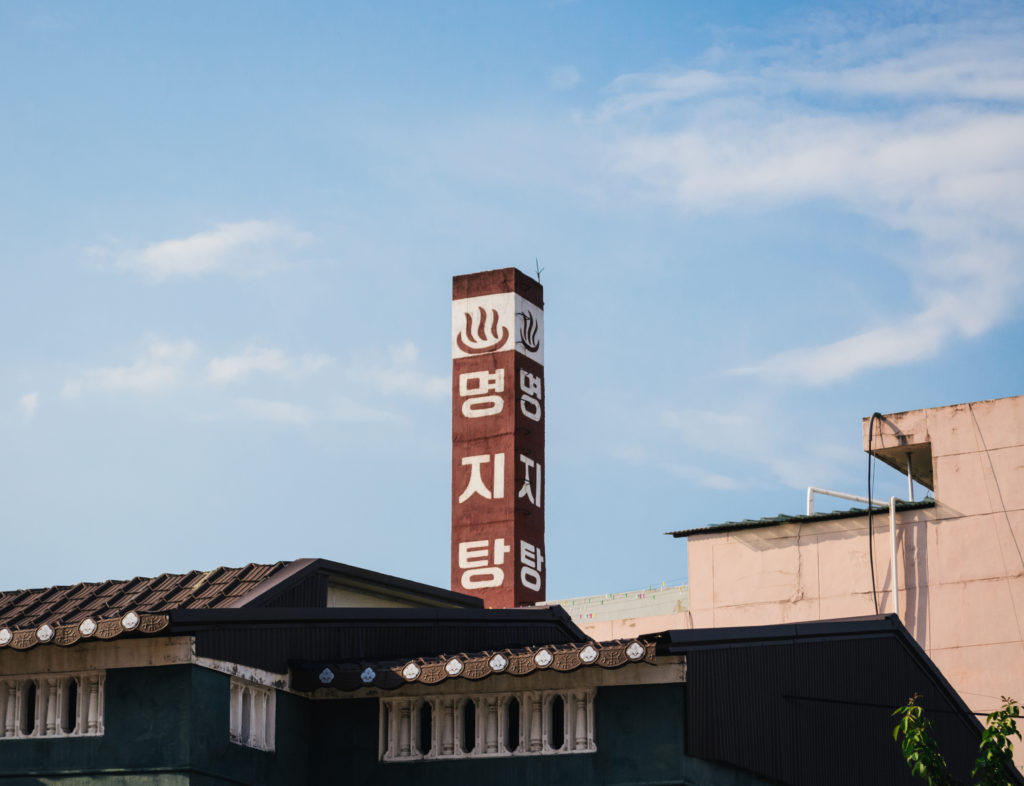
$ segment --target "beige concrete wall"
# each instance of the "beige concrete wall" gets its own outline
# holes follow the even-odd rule
[[[648,633],[655,633],[671,630],[692,628],[693,626],[689,611],[683,610],[675,613],[652,615],[640,617],[577,623],[581,630],[594,641],[602,642],[636,637]]]
[[[937,507],[898,514],[897,536],[900,615],[904,623],[973,710],[986,713],[999,705],[1001,695],[1024,700],[1024,396],[888,415],[873,440],[873,448],[930,444]],[[866,517],[690,536],[688,551],[692,617],[695,628],[763,624],[874,614]],[[888,513],[876,514],[873,543],[880,612],[893,611]]]

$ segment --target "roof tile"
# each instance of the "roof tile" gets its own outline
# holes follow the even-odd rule
[[[183,574],[162,574],[153,578],[137,577],[125,581],[85,582],[68,586],[0,592],[0,626],[16,630],[34,629],[45,622],[55,625],[76,625],[87,617],[102,619],[119,618],[130,610],[139,613],[163,613],[178,608],[200,609],[221,607],[229,604],[290,563],[278,562],[273,564],[251,564],[241,568],[219,568],[207,572],[193,571]]]

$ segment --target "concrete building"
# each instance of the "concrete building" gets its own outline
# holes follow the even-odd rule
[[[687,539],[692,620],[697,628],[806,621],[894,612],[975,713],[988,713],[1000,705],[1002,696],[1024,697],[1024,396],[889,414],[863,420],[863,444],[878,460],[911,477],[934,493],[934,500],[896,503],[892,528],[888,509],[875,509],[870,524],[867,510],[733,522],[670,533]]]

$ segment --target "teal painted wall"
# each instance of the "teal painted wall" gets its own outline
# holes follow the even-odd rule
[[[277,727],[275,752],[266,752],[233,743],[229,740],[229,676],[196,667],[191,685],[193,706],[198,709],[193,715],[191,727],[191,764],[194,769],[208,778],[219,778],[223,780],[193,780],[192,784],[242,783],[254,786],[283,786],[308,783],[308,700],[279,691],[276,695]]]
[[[229,742],[229,676],[188,665],[107,671],[105,691],[105,734],[99,737],[43,740],[0,740],[0,783],[4,786],[226,786],[232,784],[283,786],[306,784],[369,784],[383,786],[482,784],[489,786],[525,786],[529,784],[567,784],[573,786],[624,786],[628,784],[714,784],[718,786],[755,786],[764,782],[725,767],[686,756],[684,738],[685,686],[680,684],[599,688],[595,704],[597,753],[384,764],[378,761],[378,703],[377,699],[310,700],[278,692],[276,750],[271,754]]]
[[[104,734],[97,737],[26,740],[0,740],[0,784],[47,784],[105,786],[144,784],[206,786],[243,783],[258,786],[307,784],[306,700],[278,692],[277,696],[278,740],[276,753],[267,753],[229,742],[229,676],[205,669],[183,665],[152,668],[107,670],[105,683]]]
[[[624,786],[628,784],[714,784],[718,786],[757,786],[766,782],[713,763],[690,758],[684,752],[684,685],[671,685],[600,688],[597,695],[595,709],[597,753],[384,764],[378,761],[378,704],[376,699],[313,702],[311,744],[323,753],[311,765],[312,783],[330,783],[332,773],[349,772],[348,783],[387,786],[478,784],[490,786],[524,786],[528,784],[570,784],[574,786]]]
[[[15,776],[45,778],[77,773],[131,772],[142,769],[172,771],[184,768],[188,761],[188,731],[191,700],[190,682],[193,666],[170,666],[157,669],[124,669],[107,671],[105,680],[104,717],[105,732],[102,736],[62,739],[0,740],[0,781],[6,781]],[[30,780],[17,782],[42,783],[46,780]]]

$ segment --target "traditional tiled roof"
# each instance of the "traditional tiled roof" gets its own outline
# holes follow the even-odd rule
[[[417,683],[433,685],[449,680],[463,679],[478,680],[500,674],[520,676],[543,670],[566,672],[588,667],[617,668],[630,663],[655,663],[655,643],[629,639],[602,642],[585,642],[540,646],[418,658],[411,660],[380,662],[306,663],[293,666],[293,687],[298,690],[309,691],[325,688],[348,691],[365,688],[395,689],[406,684]]]
[[[126,632],[156,632],[167,627],[169,611],[180,609],[207,609],[231,606],[290,563],[284,561],[271,564],[250,564],[240,568],[219,567],[209,571],[193,571],[183,574],[162,574],[153,578],[138,578],[35,589],[0,592],[0,646],[26,649],[38,643],[72,644],[84,638],[111,638]]]
[[[108,639],[127,634],[180,632],[174,624],[195,615],[228,615],[221,623],[239,622],[236,612],[265,612],[270,622],[294,620],[312,610],[326,611],[331,584],[374,596],[381,593],[412,606],[475,612],[483,609],[479,598],[328,560],[307,558],[270,564],[250,564],[240,568],[226,568],[99,583],[85,583],[41,589],[0,592],[0,648],[27,649],[38,644],[70,645],[86,639]]]
[[[868,508],[853,508],[848,510],[806,515],[789,515],[785,514],[753,520],[732,521],[664,533],[678,538],[696,534],[725,532],[773,526],[784,524],[803,524],[815,522],[867,516]],[[917,502],[897,501],[895,508],[898,512],[934,507],[936,501],[930,497]],[[888,506],[882,508],[874,507],[875,515],[888,515]]]

